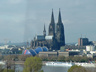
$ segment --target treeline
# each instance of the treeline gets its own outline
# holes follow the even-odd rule
[[[96,72],[96,68],[83,67],[81,66],[74,65],[72,66],[68,69],[68,72]]]
[[[61,56],[57,57],[51,56],[53,57],[42,57],[40,58],[44,61],[55,61],[68,62],[72,61],[73,62],[84,62],[95,61],[96,59],[96,58],[89,58],[85,56],[81,57],[77,57],[71,56],[67,57]]]
[[[96,59],[96,57],[92,58],[89,58],[85,56],[81,57],[79,56],[75,56],[77,57],[71,56],[67,57],[61,56],[55,57],[57,56],[53,56],[47,57],[44,56],[40,57],[42,60],[43,61],[55,61],[68,62],[72,61],[73,62],[84,62],[95,61]],[[7,56],[3,55],[5,56],[1,55],[0,56],[0,60],[14,61],[25,61],[26,59],[27,58],[32,56],[30,55],[5,55]],[[38,56],[37,55],[37,57],[38,57]]]
[[[7,61],[25,61],[26,59],[27,58],[33,56],[31,55],[0,55],[0,60]]]

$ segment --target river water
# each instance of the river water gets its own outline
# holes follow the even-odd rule
[[[45,72],[67,72],[70,67],[64,67],[60,66],[62,67],[58,66],[42,66],[42,70]],[[24,66],[22,65],[17,65],[15,66],[16,68],[15,72],[23,72],[23,70]]]
[[[70,67],[64,67],[60,66],[62,67],[58,66],[43,66],[42,68],[44,72],[67,72]]]
[[[70,67],[65,66],[67,67],[57,66],[42,66],[42,70],[45,72],[67,72]],[[24,65],[17,65],[16,64],[15,69],[16,67],[15,72],[23,72]],[[96,68],[93,68],[90,67],[86,68],[89,72],[96,72]]]

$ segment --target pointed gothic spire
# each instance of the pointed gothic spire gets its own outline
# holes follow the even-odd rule
[[[58,23],[62,23],[61,16],[60,7],[59,10],[59,14],[58,19]]]
[[[54,18],[53,9],[52,9],[51,22],[49,26],[49,35],[53,35],[54,37],[55,33],[55,23]]]
[[[45,23],[44,26],[43,35],[46,36],[46,34]]]
[[[44,30],[46,33],[45,25],[44,23]]]
[[[52,10],[51,21],[51,23],[54,23],[54,17],[53,8]]]

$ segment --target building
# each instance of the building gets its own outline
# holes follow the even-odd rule
[[[50,51],[46,52],[41,52],[39,53],[39,57],[53,57],[51,56],[57,57],[57,52],[52,52],[54,51],[48,52]]]
[[[57,25],[56,23],[55,25],[54,14],[52,9],[51,21],[49,25],[48,31],[48,35],[46,35],[46,29],[44,24],[44,26],[43,35],[37,35],[35,38],[34,36],[34,40],[31,41],[31,47],[34,48],[35,48],[39,46],[41,47],[45,46],[50,50],[60,50],[61,45],[62,46],[65,46],[65,39],[64,30],[64,26],[62,22],[61,13],[59,8],[59,13]]]
[[[79,38],[78,41],[78,46],[85,46],[89,44],[89,42],[88,38]]]
[[[38,47],[35,49],[28,49],[30,50],[26,49],[22,51],[22,54],[26,55],[30,55],[35,56],[38,54],[40,53],[38,52],[47,52],[48,50],[48,48],[44,47]]]
[[[79,55],[78,56],[80,55],[80,51],[78,50],[79,51],[73,50],[71,51],[66,51],[62,52],[52,51],[43,52],[39,52],[39,57],[53,57],[54,56],[55,57],[62,56],[66,57]]]
[[[89,45],[90,46],[86,46],[86,51],[95,51],[95,46]]]
[[[52,57],[52,56],[56,57],[60,56],[69,57],[69,52],[61,52],[53,51],[50,51],[46,52],[41,52],[39,53],[39,57]]]
[[[81,55],[80,54],[80,50],[69,50],[68,53],[69,51],[69,56]]]
[[[70,57],[69,56],[69,52],[65,51],[66,52],[58,52],[58,56]]]

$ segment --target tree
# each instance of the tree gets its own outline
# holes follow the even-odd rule
[[[10,69],[6,70],[8,69],[5,69],[1,72],[16,72],[14,70]]]
[[[15,72],[15,70],[11,69],[4,69],[4,68],[1,64],[0,66],[0,72]]]
[[[0,72],[4,71],[3,70],[3,66],[1,64],[0,66]]]
[[[33,56],[31,55],[19,55],[18,57],[19,61],[25,61],[27,58]]]
[[[63,56],[58,56],[58,61],[65,61],[65,57]]]
[[[84,67],[75,65],[73,66],[69,69],[68,68],[68,72],[87,72],[87,71]]]
[[[23,72],[42,72],[41,67],[42,69],[42,60],[38,57],[31,57],[27,58],[24,64],[24,68]]]

